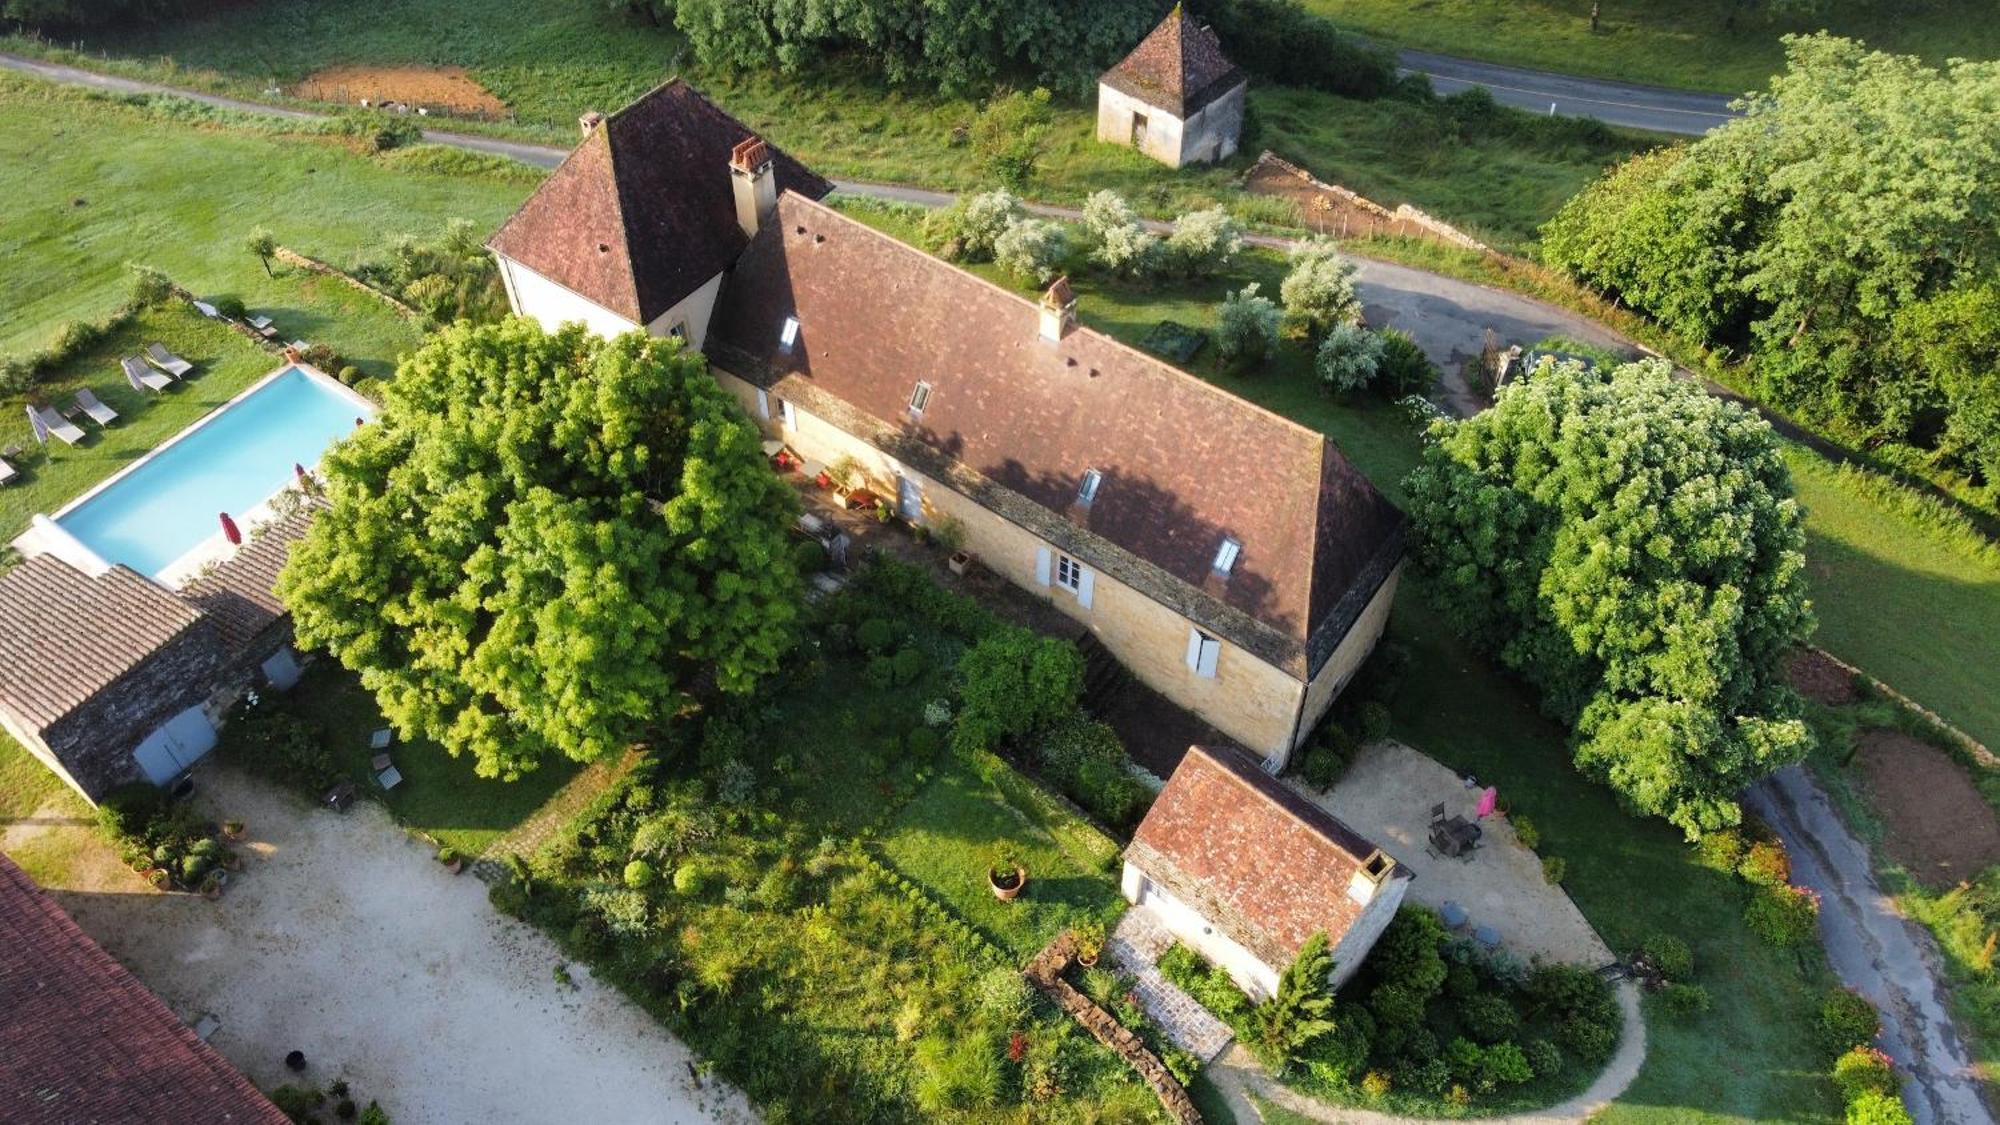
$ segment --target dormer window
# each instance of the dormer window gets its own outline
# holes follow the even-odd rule
[[[1240,553],[1241,544],[1232,538],[1224,537],[1214,558],[1213,567],[1215,574],[1221,577],[1228,577]]]
[[[919,381],[915,386],[909,400],[908,413],[913,417],[920,416],[926,407],[932,391],[931,385],[927,382]]]
[[[780,340],[781,349],[786,352],[790,352],[796,344],[800,329],[800,321],[794,316],[788,316],[785,320],[781,329]]]
[[[1101,473],[1093,468],[1085,471],[1080,483],[1077,495],[1077,503],[1087,505],[1092,503],[1102,481]]]

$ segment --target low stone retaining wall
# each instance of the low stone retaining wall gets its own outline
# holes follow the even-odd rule
[[[1986,768],[2000,768],[2000,756],[1996,756],[1988,747],[1941,716],[1877,678],[1817,646],[1808,644],[1803,647],[1853,676],[1862,678],[1883,695],[1910,711],[1923,717],[1942,731],[1976,761]]]
[[[1426,238],[1481,252],[1491,252],[1489,247],[1448,224],[1404,203],[1392,211],[1342,186],[1318,181],[1308,172],[1266,150],[1244,178],[1244,188],[1252,193],[1291,199],[1300,205],[1305,225],[1323,233],[1351,237],[1385,234]]]
[[[279,245],[273,254],[277,259],[289,265],[317,274],[337,279],[362,292],[390,306],[406,319],[420,319],[422,314],[393,295],[372,285],[329,264]]]
[[[1073,934],[1066,931],[1031,960],[1024,973],[1032,983],[1101,1042],[1125,1060],[1155,1092],[1171,1120],[1182,1125],[1202,1125],[1203,1119],[1184,1087],[1138,1036],[1065,980],[1063,975],[1076,956]]]

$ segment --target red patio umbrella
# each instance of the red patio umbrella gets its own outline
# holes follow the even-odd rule
[[[227,512],[222,512],[219,516],[224,536],[231,545],[241,545],[243,541],[241,532],[237,525]]]
[[[294,466],[295,477],[302,482],[306,480],[307,476],[307,471],[302,464],[295,463]]]

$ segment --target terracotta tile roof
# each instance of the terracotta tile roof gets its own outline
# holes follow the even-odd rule
[[[737,223],[729,167],[733,152],[755,134],[682,81],[675,78],[605,118],[490,239],[488,247],[637,324],[649,323],[734,262],[747,240]],[[772,149],[778,188],[822,198],[833,186],[779,150]]]
[[[1245,80],[1243,72],[1223,55],[1217,35],[1209,27],[1197,25],[1179,4],[1132,52],[1101,77],[1102,82],[1145,103],[1169,111],[1182,119],[1194,114]]]
[[[262,526],[235,554],[183,588],[182,594],[218,624],[225,648],[234,652],[287,612],[275,591],[278,574],[287,560],[292,544],[304,535],[320,505],[316,503]]]
[[[1102,474],[1085,530],[1181,583],[1177,602],[1212,598],[1284,638],[1301,665],[1314,672],[1400,556],[1402,517],[1326,438],[1091,330],[1078,328],[1057,344],[1040,339],[1038,302],[1010,293],[809,200],[788,194],[728,280],[711,329],[711,353],[722,366],[755,381],[801,380],[1059,517],[1069,510],[1087,469]],[[1242,545],[1225,584],[1210,580],[1224,536]],[[933,389],[921,417],[911,418],[907,404],[918,379]],[[802,324],[795,348],[780,347],[781,325],[792,315]]]
[[[1324,929],[1336,945],[1363,908],[1349,895],[1350,881],[1377,849],[1353,830],[1264,771],[1248,754],[1235,748],[1191,747],[1140,825],[1125,855],[1129,862],[1269,965],[1283,969],[1313,932]],[[1411,874],[1398,864],[1386,877],[1407,879]]]
[[[94,578],[50,554],[30,558],[0,578],[0,701],[42,730],[49,727],[200,620],[196,607],[127,567],[115,566]]]
[[[229,1125],[284,1125],[288,1119],[221,1055],[205,1044],[156,997],[100,947],[11,861],[0,855],[0,995],[0,1120],[12,1123],[225,1123]]]

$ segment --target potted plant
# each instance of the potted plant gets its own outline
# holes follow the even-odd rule
[[[1028,880],[1028,873],[1011,846],[1002,844],[995,847],[989,854],[987,871],[990,888],[1000,901],[1012,901],[1019,895]]]
[[[948,553],[948,567],[955,574],[962,576],[971,561],[971,555],[964,550],[966,534],[964,523],[955,516],[947,515],[936,521],[932,527],[931,536],[940,547]]]
[[[459,874],[463,867],[463,858],[454,847],[442,846],[438,849],[436,858],[453,875]]]
[[[156,889],[164,891],[170,889],[171,877],[170,872],[163,867],[155,867],[145,873],[146,880]]]
[[[219,869],[209,871],[200,884],[200,891],[204,897],[212,901],[220,898],[227,878],[227,873]]]
[[[222,826],[222,834],[226,840],[233,842],[241,840],[245,833],[245,824],[239,820],[226,820]]]
[[[222,864],[225,870],[231,872],[238,872],[242,870],[244,862],[241,856],[233,850],[225,850],[222,857]]]
[[[863,477],[862,469],[858,460],[852,455],[843,455],[832,463],[822,475],[831,485],[837,495],[843,496],[859,487]]]
[[[1093,967],[1098,963],[1106,938],[1106,929],[1102,921],[1092,920],[1078,925],[1072,931],[1078,962],[1086,968]]]

